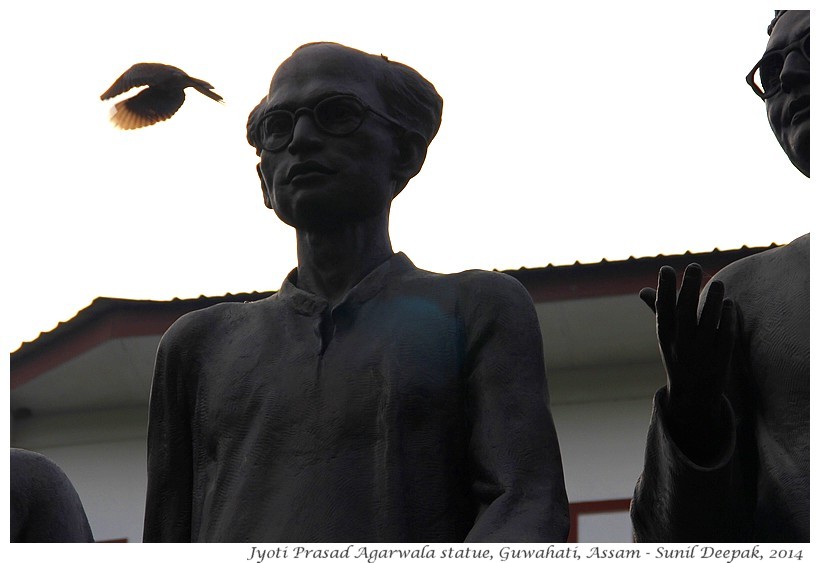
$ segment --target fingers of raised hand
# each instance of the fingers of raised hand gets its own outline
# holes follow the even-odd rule
[[[672,341],[675,337],[676,329],[676,272],[671,266],[664,266],[659,270],[658,281],[658,287],[655,302],[655,309],[657,317],[657,329],[659,342],[662,348],[666,348]]]
[[[640,299],[645,302],[650,309],[654,312],[656,312],[656,298],[657,294],[656,290],[652,288],[646,287],[641,290],[639,294]]]
[[[676,327],[679,338],[682,342],[687,342],[692,340],[695,336],[698,324],[698,312],[697,312],[702,276],[702,268],[697,264],[690,264],[685,270],[675,310],[677,323]]]

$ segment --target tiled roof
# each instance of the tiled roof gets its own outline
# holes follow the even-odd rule
[[[692,262],[702,265],[706,281],[728,264],[740,259],[779,246],[774,243],[767,247],[743,247],[739,249],[725,250],[715,249],[709,252],[668,255],[661,254],[649,257],[631,257],[625,260],[610,261],[605,259],[594,263],[575,263],[571,265],[549,265],[541,268],[510,270],[503,272],[518,279],[529,291],[535,302],[599,297],[637,293],[644,287],[654,287],[657,282],[658,269],[667,264],[680,272]]]
[[[659,267],[668,264],[680,270],[693,261],[702,265],[707,276],[711,276],[728,263],[777,246],[773,244],[768,247],[746,247],[730,250],[714,250],[710,252],[652,256],[613,261],[604,259],[594,263],[576,263],[569,265],[549,265],[538,268],[522,268],[503,272],[518,279],[530,292],[536,302],[590,297],[629,293],[647,285],[653,285]],[[133,320],[139,316],[144,326],[136,329],[146,334],[159,334],[182,314],[222,302],[253,301],[270,296],[273,291],[208,296],[160,301],[99,297],[69,320],[58,323],[54,329],[42,333],[32,341],[23,343],[11,356],[12,372],[14,367],[39,351],[72,334],[87,331],[90,324],[98,327],[106,318],[116,315],[131,322],[129,334],[134,335]],[[104,337],[117,337],[117,323],[103,323]]]
[[[114,313],[127,315],[159,313],[161,317],[166,317],[174,320],[185,313],[223,302],[254,301],[271,295],[273,291],[230,294],[219,296],[202,296],[184,299],[176,298],[170,301],[141,300],[105,297],[99,297],[93,300],[91,304],[81,310],[71,319],[60,322],[52,329],[42,333],[34,340],[22,343],[20,347],[10,355],[12,364],[41,346],[47,346],[54,340],[76,331],[80,331]],[[116,327],[105,327],[112,332],[116,332]]]

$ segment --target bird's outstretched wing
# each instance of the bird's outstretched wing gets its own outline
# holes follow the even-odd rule
[[[184,90],[156,90],[149,88],[142,91],[135,96],[119,102],[115,104],[110,118],[114,125],[122,129],[136,129],[169,119],[182,105],[185,98]]]
[[[122,74],[111,86],[106,92],[101,95],[101,100],[109,99],[125,92],[135,87],[142,86],[155,86],[160,85],[172,79],[179,80],[189,77],[186,73],[179,68],[159,63],[137,63]]]

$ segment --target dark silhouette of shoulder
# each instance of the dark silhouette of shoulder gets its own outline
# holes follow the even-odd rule
[[[73,485],[65,474],[53,461],[38,453],[10,447],[10,538],[12,542],[94,542],[93,536],[81,501]]]

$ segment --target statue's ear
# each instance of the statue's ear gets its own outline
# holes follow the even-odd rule
[[[256,164],[256,170],[260,180],[262,192],[263,192],[264,203],[267,208],[272,209],[272,205],[267,187],[261,168],[261,162]]]
[[[394,197],[400,193],[411,178],[418,174],[425,160],[428,146],[426,139],[420,133],[413,131],[404,131],[398,140],[396,163],[394,177],[397,179]]]

